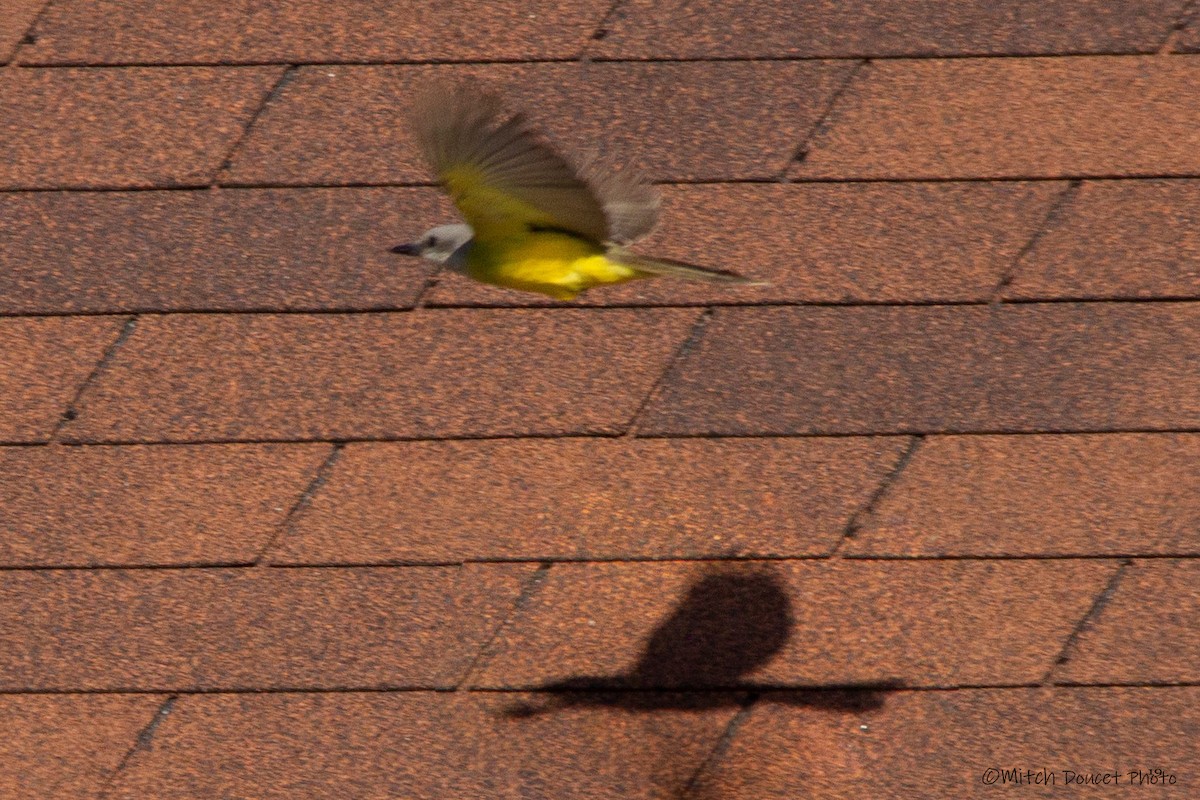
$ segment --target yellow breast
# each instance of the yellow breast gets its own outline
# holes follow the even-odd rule
[[[578,293],[594,286],[624,282],[642,276],[637,271],[609,259],[601,247],[575,237],[553,232],[540,232],[525,236],[518,240],[496,245],[473,248],[467,259],[468,274],[479,281],[514,289],[538,293],[562,300],[572,300]]]

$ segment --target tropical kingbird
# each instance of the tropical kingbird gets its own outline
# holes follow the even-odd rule
[[[416,241],[394,247],[391,252],[424,257],[482,282],[568,300],[595,286],[661,276],[748,285],[751,280],[730,272],[630,253],[623,246],[647,234],[657,221],[660,199],[653,186],[631,171],[608,169],[594,162],[577,171],[529,129],[522,113],[502,118],[499,98],[472,85],[436,86],[413,102],[412,132],[437,177],[468,224],[453,224],[434,227]]]

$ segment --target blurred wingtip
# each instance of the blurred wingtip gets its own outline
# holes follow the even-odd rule
[[[429,164],[438,172],[443,168],[451,151],[459,142],[464,132],[478,133],[491,127],[503,108],[500,94],[474,77],[465,77],[452,80],[438,77],[430,80],[412,93],[407,110],[408,124]]]
[[[628,244],[647,235],[657,223],[661,206],[661,194],[639,169],[619,164],[615,159],[591,153],[580,161],[578,173],[603,206],[608,222],[608,241],[620,244]]]

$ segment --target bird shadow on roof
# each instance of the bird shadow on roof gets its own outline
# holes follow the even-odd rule
[[[793,689],[745,680],[747,676],[768,663],[787,643],[795,626],[791,600],[781,582],[768,563],[722,562],[697,577],[671,615],[661,622],[650,636],[637,662],[624,672],[610,675],[573,675],[532,688],[538,699],[511,704],[500,713],[511,718],[526,718],[570,707],[589,706],[617,708],[631,711],[696,710],[749,705],[758,702],[810,707],[832,711],[860,712],[881,707],[887,692],[904,688],[903,682],[895,679]]]

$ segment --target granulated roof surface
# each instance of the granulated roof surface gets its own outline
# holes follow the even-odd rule
[[[694,2],[666,1],[235,3],[8,0],[0,17],[0,799],[195,798],[673,798],[1200,797],[1200,235],[1200,6],[1193,2]],[[569,304],[474,283],[396,258],[387,248],[453,216],[403,127],[410,94],[433,79],[471,76],[500,89],[569,156],[621,156],[662,186],[663,221],[644,249],[770,281],[749,288],[657,281],[596,290]],[[1067,785],[1068,773],[1117,773],[1118,785]]]

